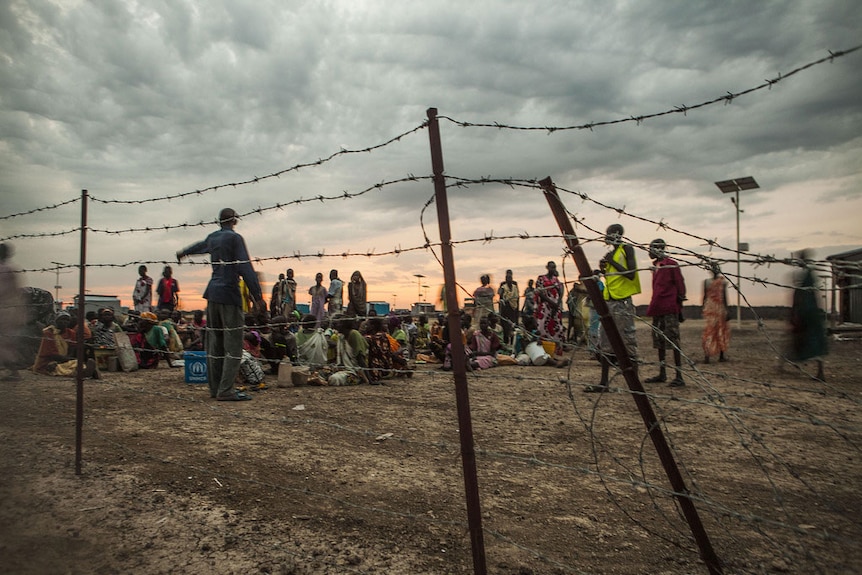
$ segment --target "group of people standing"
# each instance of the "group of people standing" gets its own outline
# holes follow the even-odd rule
[[[339,278],[338,270],[332,269],[329,274],[329,286],[323,286],[323,273],[317,273],[315,277],[315,284],[310,287],[307,292],[311,299],[310,312],[315,318],[318,328],[322,323],[325,317],[343,313],[349,316],[360,317],[366,315],[367,299],[367,285],[360,271],[354,271],[347,285],[348,302],[346,308],[344,304],[344,293],[345,283]],[[272,316],[282,315],[288,317],[296,313],[296,303],[297,283],[294,277],[294,269],[287,269],[285,274],[279,274],[278,280],[273,285],[270,303],[270,312]]]
[[[179,295],[180,290],[178,282],[173,276],[173,268],[169,265],[164,266],[161,278],[156,283],[148,274],[148,267],[141,264],[138,269],[139,276],[135,284],[132,297],[134,309],[139,312],[150,312],[156,309],[164,309],[170,311],[178,309],[180,304]],[[157,305],[153,306],[153,296],[155,292]]]
[[[250,399],[233,388],[242,348],[243,298],[239,284],[244,283],[254,310],[265,309],[260,283],[252,268],[244,240],[233,229],[239,220],[236,212],[226,207],[219,215],[220,229],[202,241],[177,252],[178,261],[189,255],[207,253],[212,258],[213,275],[203,297],[208,300],[207,316],[213,337],[208,339],[207,346],[211,395],[220,401]],[[479,324],[478,334],[491,341],[488,318],[501,319],[503,342],[514,343],[515,331],[526,317],[526,331],[555,344],[557,356],[567,335],[563,317],[565,290],[554,261],[548,261],[545,272],[529,283],[523,294],[524,303],[521,307],[519,289],[510,269],[496,290],[490,286],[490,275],[481,276],[480,285],[473,294],[475,308],[473,320]],[[679,328],[687,289],[678,263],[666,254],[666,243],[660,238],[650,243],[649,253],[652,260],[652,295],[647,314],[653,322],[653,345],[658,354],[659,374],[646,379],[647,383],[667,382],[666,362],[668,348],[672,351],[675,371],[669,386],[683,387]],[[635,323],[636,313],[632,297],[642,292],[634,248],[624,241],[624,229],[619,223],[607,227],[604,239],[610,250],[600,261],[595,275],[602,278],[602,296],[635,368],[638,357]],[[308,293],[311,297],[311,314],[318,329],[326,316],[339,318],[333,327],[342,334],[344,341],[358,341],[352,331],[357,327],[355,319],[366,315],[367,288],[360,272],[354,272],[348,284],[348,304],[345,311],[343,296],[344,284],[336,270],[331,270],[329,286],[323,287],[323,273],[318,273]],[[702,341],[706,362],[712,356],[725,361],[730,332],[727,325],[726,282],[715,264],[711,279],[705,282],[703,304],[706,323]],[[269,313],[282,317],[295,314],[297,285],[291,268],[274,284]],[[602,366],[599,384],[587,386],[585,392],[600,392],[609,390],[609,370],[617,361],[605,329],[599,327],[595,354]],[[473,344],[473,357],[494,356],[496,347]],[[171,285],[166,292],[179,293],[179,285]],[[356,350],[341,350],[355,358]],[[498,308],[493,309],[496,295]],[[165,279],[172,275],[166,269]]]
[[[506,271],[506,278],[495,292],[487,274],[480,278],[481,285],[474,292],[475,317],[480,321],[494,312],[494,296],[497,295],[497,312],[502,324],[504,342],[511,342],[515,329],[535,326],[536,333],[542,340],[555,342],[558,355],[562,351],[561,342],[584,343],[602,365],[599,384],[585,387],[586,392],[608,391],[610,367],[618,362],[607,333],[600,324],[594,303],[588,297],[584,286],[576,281],[569,290],[568,298],[554,261],[548,261],[545,273],[530,281],[523,293],[523,305],[519,305],[521,294],[510,269]],[[668,350],[672,351],[675,374],[668,383],[674,388],[686,385],[681,370],[680,323],[683,319],[682,306],[687,297],[685,283],[678,263],[667,255],[665,240],[655,239],[650,243],[649,254],[652,260],[652,295],[646,315],[652,319],[652,343],[658,354],[659,374],[645,379],[647,383],[668,382],[667,358]],[[604,239],[610,249],[600,260],[598,269],[593,272],[604,301],[621,337],[633,365],[637,367],[638,351],[635,322],[636,310],[632,297],[642,292],[634,247],[624,241],[624,230],[621,224],[612,224],[607,228]],[[706,324],[702,338],[705,362],[714,356],[725,362],[730,338],[726,301],[727,284],[716,263],[712,265],[712,278],[706,281],[704,287],[703,313]],[[568,305],[568,327],[564,322],[564,300]],[[589,321],[584,315],[584,307],[589,308]]]
[[[584,341],[602,366],[599,384],[586,386],[587,393],[608,391],[610,367],[618,362],[606,331],[599,324],[595,307],[578,281],[567,294],[554,261],[548,261],[545,270],[521,292],[511,269],[495,290],[487,273],[473,294],[474,311],[470,319],[478,325],[478,330],[461,331],[472,366],[480,369],[495,366],[497,353],[502,350],[518,355],[529,342],[552,342],[553,356],[542,360],[560,366],[563,343]],[[296,301],[297,285],[292,268],[285,270],[273,287],[268,310],[259,279],[253,269],[244,240],[234,229],[240,219],[232,208],[224,208],[219,214],[219,229],[202,240],[176,252],[178,262],[191,255],[209,254],[213,272],[203,296],[207,301],[206,320],[201,310],[194,315],[202,335],[198,344],[206,349],[210,396],[220,401],[243,401],[251,398],[235,388],[247,333],[247,316],[278,318],[279,333],[286,334],[298,318]],[[354,374],[364,381],[375,378],[375,365],[381,372],[405,366],[383,350],[397,350],[392,330],[400,331],[405,340],[417,341],[415,334],[404,336],[410,326],[424,334],[419,339],[433,353],[434,327],[421,320],[419,329],[410,319],[403,323],[368,317],[366,282],[357,270],[347,283],[347,305],[344,301],[344,283],[333,268],[326,287],[321,272],[307,292],[311,297],[310,315],[303,317],[295,340],[307,340],[325,324],[334,335],[336,364],[356,368]],[[686,385],[681,370],[680,325],[687,289],[678,263],[667,255],[665,241],[655,238],[648,247],[652,263],[652,295],[646,315],[652,318],[652,343],[658,354],[659,373],[646,379],[646,383],[668,382],[667,350],[673,354],[674,374],[669,383],[673,388]],[[608,227],[603,240],[610,248],[593,274],[635,370],[638,358],[633,297],[642,292],[634,248],[624,241],[624,228],[618,223]],[[725,362],[730,336],[727,313],[727,282],[715,262],[710,267],[712,277],[704,282],[703,301],[704,330],[702,340],[705,364],[713,357]],[[146,266],[140,265],[133,295],[135,311],[144,328],[159,325],[163,320],[154,311],[168,317],[178,311],[180,287],[170,266],[165,266],[158,283],[148,276]],[[69,314],[62,311],[46,330],[34,370],[59,375],[70,373],[77,363],[67,354],[76,337]],[[811,288],[803,286],[794,302],[794,326],[807,325],[818,311]],[[816,341],[799,337],[792,359],[803,360],[825,353],[825,337]],[[140,329],[136,347],[152,348],[154,358],[162,357],[168,350],[167,342],[150,342],[147,329]],[[97,331],[121,331],[113,321],[113,310],[106,310],[92,326]],[[443,332],[442,346],[452,345],[440,318],[435,326]],[[581,321],[581,305],[592,307],[590,322]],[[564,300],[569,304],[568,331],[563,318]],[[811,270],[800,282],[813,285]],[[85,324],[85,338],[93,338],[89,324]],[[572,329],[575,322],[584,324],[585,330]],[[357,330],[361,319],[366,319],[364,331]],[[416,344],[406,347],[414,357]],[[823,379],[821,361],[817,377]],[[804,334],[817,332],[817,326]]]

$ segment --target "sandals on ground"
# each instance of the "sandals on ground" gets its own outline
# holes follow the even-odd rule
[[[252,398],[250,395],[237,391],[229,394],[217,396],[216,399],[218,401],[242,401],[251,400]]]

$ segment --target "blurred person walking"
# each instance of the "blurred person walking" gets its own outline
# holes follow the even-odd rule
[[[794,288],[790,322],[791,328],[791,347],[788,354],[788,359],[798,363],[814,360],[817,364],[817,379],[825,382],[823,358],[828,352],[825,323],[825,313],[817,304],[817,279],[814,273],[813,263],[809,250],[804,250],[798,255],[802,263],[802,271],[796,279]]]
[[[18,370],[24,366],[19,365],[21,360],[19,352],[23,327],[27,319],[27,311],[23,304],[18,277],[19,272],[8,263],[13,253],[10,244],[2,243],[0,247],[0,368],[8,370],[8,374],[3,377],[3,381],[19,381],[21,378]]]

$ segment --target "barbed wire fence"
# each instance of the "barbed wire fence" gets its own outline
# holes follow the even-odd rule
[[[566,401],[568,413],[588,437],[591,462],[587,466],[554,459],[537,450],[531,452],[478,447],[479,466],[505,464],[526,475],[552,482],[558,473],[565,473],[573,483],[598,480],[615,509],[642,532],[696,555],[697,551],[685,527],[677,502],[681,496],[691,500],[707,517],[708,529],[717,535],[716,553],[728,564],[744,570],[745,560],[727,556],[723,549],[745,550],[753,541],[786,562],[808,557],[824,574],[841,561],[828,556],[853,543],[859,527],[852,510],[841,507],[827,485],[819,485],[815,475],[788,458],[764,429],[781,425],[785,433],[816,436],[820,446],[832,443],[831,452],[862,452],[858,422],[819,412],[817,396],[839,397],[858,411],[860,397],[811,377],[781,386],[765,378],[733,376],[702,364],[681,348],[685,378],[697,388],[699,396],[682,398],[667,392],[648,390],[646,394],[690,489],[685,494],[672,490],[661,476],[649,444],[650,430],[644,431],[633,416],[624,426],[626,437],[614,436],[620,426],[605,425],[608,405],[617,393],[586,402],[576,392],[581,384],[572,364],[555,378],[530,372],[513,376],[552,390]],[[676,239],[668,242],[668,252],[684,267],[708,269],[711,264],[742,261],[756,268],[812,266],[817,273],[832,273],[832,261],[802,261],[729,248],[711,239],[600,201],[587,193],[557,188],[565,197],[597,207],[597,214],[567,212],[583,243],[603,242],[602,224],[612,216],[647,223]],[[715,484],[699,466],[704,460],[686,441],[698,428],[720,429],[724,451],[738,458],[735,466],[759,489],[768,489],[775,509],[751,508],[731,490]],[[702,103],[629,118],[561,127],[527,127],[493,123],[470,123],[443,116],[438,117],[462,128],[557,132],[573,130],[593,130],[619,124],[693,112],[763,90],[806,69],[858,51],[858,46],[812,62],[747,90],[714,98]],[[314,162],[303,163],[263,176],[182,193],[139,200],[88,198],[95,204],[137,205],[180,200],[195,200],[218,190],[241,188],[327,164],[349,154],[377,152],[429,127],[424,122],[382,143],[359,150],[341,150]],[[376,251],[325,245],[313,252],[270,254],[250,260],[254,264],[272,261],[373,258],[393,258],[409,252],[424,253],[442,264],[439,254],[442,245],[425,226],[425,210],[435,202],[432,196],[418,212],[424,243]],[[348,510],[435,524],[442,528],[464,529],[467,522],[374,505],[366,506],[324,492],[284,483],[262,482],[266,487],[301,497],[321,498]],[[253,216],[314,203],[351,200],[402,185],[427,186],[434,176],[410,174],[376,183],[354,192],[329,193],[256,207],[240,215]],[[541,546],[541,537],[527,537],[524,531],[498,528],[492,523],[483,533],[564,572],[580,572],[576,566],[548,552]],[[309,429],[322,425],[358,442],[383,430],[357,429],[336,419],[291,419],[246,413],[235,417],[275,429],[287,425]],[[114,241],[159,231],[213,226],[213,221],[184,222],[163,225],[85,229],[88,233]],[[446,186],[453,194],[479,186],[502,186],[541,192],[540,182],[530,179],[447,177]],[[515,234],[486,233],[476,237],[452,240],[448,245],[481,246],[494,242],[566,241],[566,235],[524,232]],[[450,437],[424,441],[406,435],[394,438],[401,450],[434,449],[454,457],[461,449]],[[1,241],[33,241],[82,233],[82,227],[7,235]],[[799,286],[754,275],[725,277],[735,290],[744,282],[792,290]],[[1,217],[0,221],[22,218],[79,204],[77,198]],[[86,268],[126,268],[144,264],[174,264],[173,259],[86,263]],[[126,392],[183,401],[173,393],[108,382],[104,383]],[[434,383],[451,382],[452,374],[427,365],[410,370]],[[780,358],[781,346],[767,326],[757,321],[762,345]],[[857,289],[862,282],[862,264],[849,262],[844,267],[852,282],[837,289]],[[53,263],[16,272],[51,273],[80,266]],[[799,498],[812,498],[819,508],[810,518],[799,515]],[[498,378],[491,372],[470,372],[470,385],[481,386]],[[634,395],[621,381],[622,373],[616,370],[610,384],[620,395]],[[120,448],[140,458],[159,458],[104,436]],[[648,254],[648,244],[626,238],[640,253]],[[782,397],[790,391],[803,394],[804,400]],[[161,459],[160,464],[184,467],[182,463]],[[639,363],[645,367],[656,365],[643,356]],[[458,289],[467,297],[472,292],[459,284]],[[207,260],[183,265],[209,266]],[[571,254],[561,250],[564,264]],[[652,325],[642,321],[641,327],[651,331]],[[641,265],[638,271],[647,273],[651,268]],[[574,345],[574,355],[586,351]],[[641,504],[631,504],[634,492]]]

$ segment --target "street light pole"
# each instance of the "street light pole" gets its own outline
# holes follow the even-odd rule
[[[753,177],[748,176],[731,180],[721,181],[715,183],[722,193],[729,193],[733,192],[736,196],[731,198],[736,210],[736,243],[737,265],[736,283],[737,293],[737,327],[741,329],[741,252],[742,246],[740,243],[740,211],[741,213],[739,194],[740,190],[756,189],[760,187]]]
[[[55,291],[54,306],[56,312],[59,312],[62,304],[59,299],[59,291],[62,287],[60,284],[60,277],[59,277],[61,273],[72,273],[71,270],[65,272],[61,272],[60,269],[64,264],[57,262],[52,261],[51,263],[57,266],[55,271],[56,277],[55,285],[54,287]]]
[[[422,299],[422,289],[421,280],[427,276],[422,275],[424,274],[422,274],[418,273],[413,276],[417,278],[418,300],[419,301],[423,300]]]
[[[741,212],[739,200],[739,190],[737,189],[735,193],[735,199],[734,204],[736,212],[736,243],[737,265],[737,328],[741,330],[741,274],[740,229],[740,212]]]

